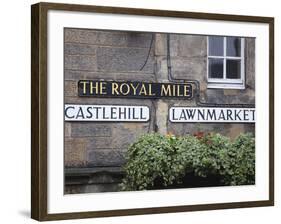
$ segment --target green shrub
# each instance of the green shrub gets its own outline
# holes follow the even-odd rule
[[[253,184],[255,179],[255,147],[254,138],[249,134],[242,134],[232,142],[226,137],[219,134],[209,134],[205,135],[200,132],[200,135],[192,136],[177,137],[171,135],[165,136],[158,134],[145,134],[129,147],[126,157],[127,162],[124,168],[126,174],[121,185],[121,190],[135,190],[154,189],[156,182],[164,188],[176,184],[182,183],[185,176],[191,173],[202,178],[206,178],[211,175],[220,176],[222,184],[229,185]]]
[[[230,185],[234,185],[255,184],[255,140],[251,134],[240,134],[235,140],[232,144],[232,146],[227,153],[226,160],[226,166],[223,173],[224,177],[225,184]]]
[[[200,137],[201,145],[194,155],[193,160],[193,165],[194,173],[198,176],[202,177],[206,177],[209,175],[221,175],[220,171],[224,170],[227,151],[231,149],[231,144],[230,139],[226,137],[219,134],[208,134],[201,138]]]
[[[158,177],[162,177],[165,185],[169,184],[169,181],[167,177],[171,163],[171,154],[173,154],[173,149],[168,139],[161,135],[157,134],[148,134],[143,136],[136,142],[131,145],[128,150],[126,158],[128,162],[125,167],[126,177],[123,181],[121,186],[123,190],[137,190],[148,189],[153,187],[154,180]]]
[[[186,137],[181,137],[177,138],[172,142],[175,149],[175,153],[172,159],[173,162],[170,169],[171,169],[171,174],[174,178],[174,183],[182,183],[182,178],[187,174],[185,173],[190,173],[194,171],[194,162],[196,158],[199,151],[201,150],[205,150],[205,145],[201,144],[200,140],[196,138],[193,136],[184,136]],[[172,138],[174,137],[170,137],[168,138]]]

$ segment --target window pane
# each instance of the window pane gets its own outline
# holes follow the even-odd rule
[[[239,60],[227,60],[226,63],[226,78],[231,79],[240,79],[241,77],[241,61]]]
[[[209,61],[209,78],[223,78],[223,59],[216,59],[210,58]]]
[[[236,37],[229,37],[225,38],[227,39],[227,56],[229,56],[240,57],[241,55],[241,39]]]
[[[223,39],[225,38],[221,37],[210,36],[209,39],[209,55],[212,56],[223,56],[223,41],[224,43]]]

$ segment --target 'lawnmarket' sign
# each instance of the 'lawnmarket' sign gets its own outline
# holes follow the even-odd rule
[[[171,107],[169,111],[169,120],[172,122],[210,122],[241,123],[255,123],[255,108],[216,108],[194,107]]]

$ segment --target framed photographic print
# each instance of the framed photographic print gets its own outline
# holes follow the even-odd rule
[[[265,206],[273,206],[274,199],[274,18],[187,12],[48,3],[39,3],[32,6],[32,174],[32,218],[42,221],[52,220],[145,214]]]

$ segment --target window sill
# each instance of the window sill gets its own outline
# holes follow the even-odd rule
[[[208,83],[207,88],[210,89],[239,89],[243,90],[245,89],[245,85],[243,84],[238,84],[222,83]]]

